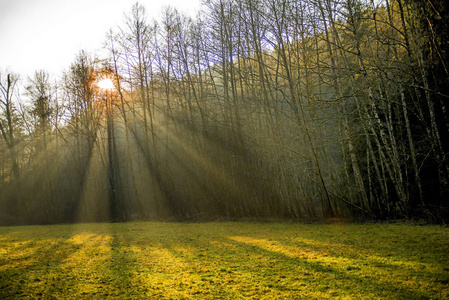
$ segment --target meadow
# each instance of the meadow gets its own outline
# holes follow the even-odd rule
[[[314,224],[235,222],[189,223],[132,222],[9,227],[0,227],[0,299],[249,299],[449,299],[449,227],[399,223],[383,224]]]

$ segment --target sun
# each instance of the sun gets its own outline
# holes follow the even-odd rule
[[[114,90],[115,88],[113,81],[109,78],[104,78],[97,82],[97,86],[101,89],[103,90],[110,91]]]

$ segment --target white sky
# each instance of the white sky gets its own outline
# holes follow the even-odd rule
[[[67,69],[74,60],[77,53],[82,49],[92,53],[101,48],[106,38],[106,34],[110,28],[114,29],[124,24],[124,12],[128,13],[136,0],[0,0],[0,70],[4,71],[8,70],[20,74],[23,79],[34,74],[35,70],[44,69],[54,75],[59,75],[63,69]],[[154,19],[159,20],[163,7],[169,5],[175,7],[179,10],[194,16],[200,5],[200,0],[142,0],[138,1],[146,8],[148,20]]]

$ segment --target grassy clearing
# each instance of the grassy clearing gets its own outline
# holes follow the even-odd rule
[[[0,227],[0,299],[18,298],[97,299],[107,298],[130,299],[240,299],[244,298],[265,299],[330,299],[449,299],[449,228],[434,226],[417,226],[401,224],[344,224],[230,223],[205,223],[199,224],[138,222],[119,224],[85,224],[46,226]]]

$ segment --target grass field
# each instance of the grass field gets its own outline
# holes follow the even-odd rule
[[[89,224],[11,227],[0,227],[0,299],[30,298],[57,299],[101,299],[105,298],[128,299],[417,299],[449,299],[449,228],[438,226],[419,226],[402,224],[323,224],[255,223],[171,223],[135,222],[119,224]]]

